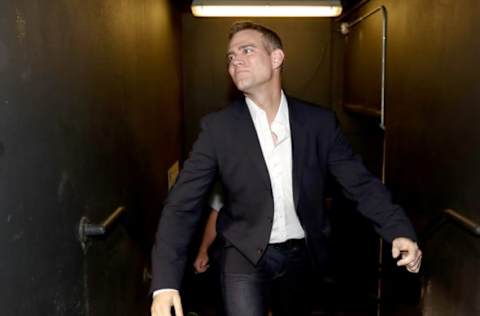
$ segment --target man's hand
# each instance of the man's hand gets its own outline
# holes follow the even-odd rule
[[[171,308],[173,305],[175,312],[175,316],[183,316],[183,312],[179,292],[176,290],[166,290],[158,293],[154,295],[152,304],[151,309],[151,316],[172,316],[171,312]]]
[[[198,273],[202,273],[206,271],[208,269],[209,265],[209,260],[208,253],[206,252],[199,252],[193,264],[196,272]]]
[[[392,245],[392,254],[393,258],[397,258],[401,255],[401,259],[397,261],[397,266],[406,266],[407,271],[414,273],[418,273],[421,265],[422,253],[418,247],[417,243],[408,238],[400,237],[393,240]]]

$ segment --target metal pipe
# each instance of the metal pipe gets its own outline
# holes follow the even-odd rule
[[[381,114],[380,110],[374,109],[370,107],[367,107],[360,105],[345,103],[343,104],[344,108],[350,112],[355,113],[359,113],[369,117],[376,118],[380,118]]]
[[[109,229],[117,218],[125,211],[125,207],[121,206],[120,206],[107,218],[104,221],[101,225],[102,227],[105,231]]]
[[[452,209],[445,209],[444,212],[448,217],[458,223],[465,228],[470,232],[477,236],[480,236],[480,224],[476,222],[462,214],[459,213],[459,212]]]
[[[358,18],[351,22],[345,22],[341,23],[341,33],[345,35],[349,33],[350,29],[356,25],[374,14],[378,12],[382,12],[382,51],[381,74],[381,104],[380,127],[385,131],[385,92],[386,70],[386,60],[387,38],[387,25],[388,19],[386,7],[382,5],[379,7]]]
[[[380,123],[380,128],[385,131],[385,93],[386,71],[386,61],[387,39],[387,23],[388,19],[386,7],[383,5],[372,10],[351,22],[345,22],[341,23],[341,33],[345,35],[349,33],[350,29],[374,14],[378,12],[382,12],[382,48],[381,71],[381,100]],[[384,244],[382,239],[380,237],[379,241],[378,264],[378,270],[379,276],[377,282],[377,297],[378,301],[377,306],[377,316],[381,315],[382,308],[381,304],[383,284],[382,276],[383,272],[383,252]],[[382,183],[385,183],[386,174],[386,138],[384,134],[382,154],[382,162],[381,179]],[[363,1],[357,6],[359,7],[369,1]],[[349,15],[354,10],[350,10],[345,16]]]
[[[350,9],[347,11],[343,13],[342,13],[340,17],[336,18],[336,21],[341,21],[343,20],[351,14],[370,1],[371,0],[363,0],[355,5]]]
[[[96,236],[100,236],[105,234],[109,231],[113,224],[122,214],[126,208],[122,206],[120,206],[112,213],[100,224],[91,224],[86,216],[82,217],[79,224],[78,229],[78,233],[79,239],[82,244],[82,248],[85,248],[85,245],[89,237]]]

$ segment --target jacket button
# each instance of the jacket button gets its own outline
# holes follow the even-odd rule
[[[257,254],[260,255],[263,253],[263,249],[262,248],[258,248],[257,250]]]

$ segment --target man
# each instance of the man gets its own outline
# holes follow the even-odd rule
[[[340,183],[348,197],[356,201],[358,210],[372,221],[377,232],[391,244],[394,259],[403,254],[397,264],[412,272],[419,272],[422,254],[415,242],[415,232],[401,208],[391,203],[390,196],[382,184],[370,174],[352,152],[337,124],[334,114],[328,111],[285,96],[281,87],[281,69],[284,58],[281,41],[274,32],[262,26],[247,22],[232,25],[227,55],[229,73],[237,88],[244,94],[245,98],[216,113],[209,115],[202,120],[202,130],[164,207],[152,253],[153,280],[152,289],[154,296],[151,310],[153,316],[170,316],[172,305],[177,316],[183,316],[178,292],[185,264],[188,242],[200,217],[198,209],[214,180],[219,176],[224,190],[224,206],[218,216],[217,231],[225,243],[221,262],[223,295],[227,316],[265,316],[268,310],[267,301],[272,303],[273,315],[303,316],[309,314],[307,295],[308,268],[311,261],[321,265],[325,258],[325,239],[329,232],[328,218],[323,208],[325,178],[329,172]],[[352,247],[362,247],[355,243],[355,236],[352,236]]]
[[[209,204],[211,208],[204,230],[201,242],[195,259],[193,264],[196,274],[200,274],[206,272],[212,264],[213,271],[210,271],[210,277],[204,278],[203,284],[205,285],[206,280],[213,281],[213,286],[208,286],[206,289],[209,297],[214,297],[215,312],[216,311],[215,315],[219,316],[226,315],[223,311],[223,305],[221,297],[218,261],[219,249],[219,243],[216,239],[217,234],[216,229],[216,225],[218,214],[223,206],[223,197],[220,183],[217,182],[214,187],[212,192],[210,195]]]
[[[211,208],[204,231],[197,255],[194,261],[193,265],[196,273],[202,273],[206,272],[209,267],[210,263],[209,252],[211,246],[215,240],[217,235],[216,228],[217,217],[219,212],[223,206],[221,186],[218,184],[214,186],[213,191],[210,196],[209,204]]]

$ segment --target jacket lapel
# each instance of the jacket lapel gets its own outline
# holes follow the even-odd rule
[[[249,110],[243,98],[242,100],[234,103],[237,120],[237,130],[236,128],[238,145],[246,154],[252,162],[264,182],[271,193],[271,185],[268,170],[263,155],[256,131]]]
[[[290,126],[292,141],[292,173],[293,195],[295,207],[298,212],[298,206],[300,187],[305,157],[306,138],[307,134],[304,124],[304,118],[300,108],[295,106],[295,101],[287,97],[288,102]]]
[[[271,190],[271,185],[268,171],[254,125],[246,104],[243,99],[234,104],[237,121],[237,135],[238,145],[244,148],[246,154],[252,162],[270,192]],[[292,177],[293,195],[295,207],[298,211],[298,206],[301,178],[302,178],[305,155],[307,130],[304,125],[304,118],[300,108],[295,106],[295,101],[287,97],[289,113],[289,117],[292,143]]]

